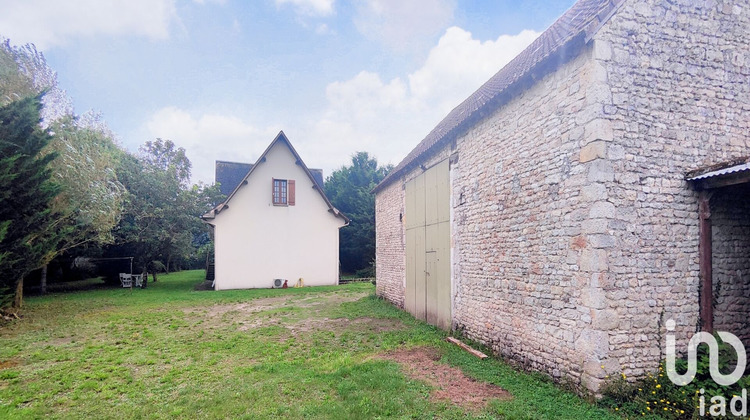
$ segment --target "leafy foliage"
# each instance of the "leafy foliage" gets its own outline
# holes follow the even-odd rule
[[[51,135],[39,126],[41,105],[40,97],[35,97],[13,102],[0,109],[0,203],[0,229],[3,237],[0,243],[0,253],[3,257],[0,264],[0,308],[9,304],[18,285],[29,272],[37,268],[55,252],[63,231],[55,228],[56,215],[49,205],[59,192],[59,187],[50,180],[51,174],[49,167],[56,155],[52,153],[42,154],[42,150],[50,143]],[[16,307],[21,305],[20,295],[16,294]]]
[[[602,390],[603,400],[599,403],[604,406],[630,416],[646,416],[671,419],[694,418],[700,417],[700,391],[704,390],[704,407],[706,414],[711,404],[710,399],[714,396],[722,396],[728,404],[734,395],[741,395],[742,389],[750,387],[750,376],[745,375],[736,384],[727,387],[721,386],[714,382],[710,375],[710,355],[707,344],[698,345],[696,375],[691,383],[681,386],[672,383],[667,376],[665,362],[661,363],[658,372],[648,374],[642,379],[629,383],[625,375],[621,374],[607,380]],[[725,343],[716,335],[716,339],[719,344],[719,370],[725,373],[731,371],[736,364],[736,354],[731,346]],[[676,359],[676,370],[681,373],[687,371],[687,359]]]
[[[124,215],[117,230],[118,246],[111,248],[109,256],[135,256],[138,270],[158,271],[180,269],[197,253],[197,249],[209,242],[206,226],[198,218],[215,205],[221,195],[217,186],[198,185],[188,186],[191,166],[184,149],[176,146],[172,141],[158,139],[144,144],[138,157],[129,155],[122,156],[117,171],[127,191]]]
[[[33,44],[28,44],[20,47],[12,46],[9,40],[0,37],[0,105],[6,105],[14,101],[24,98],[38,95],[45,93],[42,99],[43,107],[40,113],[43,121],[47,124],[64,116],[73,114],[72,102],[65,92],[58,87],[56,74],[48,65],[42,53],[38,52]]]
[[[124,188],[118,179],[114,169],[121,153],[107,132],[81,125],[76,117],[68,115],[52,123],[50,128],[55,137],[45,151],[60,156],[50,164],[54,179],[63,189],[53,203],[53,210],[59,215],[56,221],[57,225],[70,227],[70,233],[63,238],[58,253],[86,244],[107,244],[113,242],[112,230],[117,226],[122,212]]]
[[[351,221],[349,226],[340,230],[340,259],[342,271],[350,273],[370,267],[375,255],[375,197],[372,190],[386,175],[392,169],[391,165],[379,166],[376,159],[369,156],[368,152],[358,152],[352,156],[352,164],[341,168],[335,171],[326,179],[324,190],[333,205],[349,217]]]

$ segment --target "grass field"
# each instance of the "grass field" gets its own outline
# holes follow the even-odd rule
[[[0,326],[0,418],[307,418],[458,418],[601,419],[618,417],[560,389],[540,375],[517,372],[497,359],[480,360],[444,341],[445,333],[416,320],[374,296],[374,287],[368,283],[316,288],[209,292],[193,291],[193,286],[202,281],[202,270],[161,276],[145,290],[107,289],[61,293],[27,299],[23,319]],[[510,398],[492,399],[486,404],[463,405],[439,398],[438,385],[428,379],[418,379],[409,368],[387,355],[406,349],[423,349],[434,355],[437,374],[455,367],[482,385],[494,384],[510,392]]]

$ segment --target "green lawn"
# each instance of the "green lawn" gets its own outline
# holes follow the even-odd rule
[[[349,419],[399,417],[408,418],[596,418],[618,418],[562,390],[539,375],[519,373],[497,359],[480,360],[444,341],[445,333],[416,320],[374,296],[373,284],[363,283],[334,287],[213,292],[195,292],[192,287],[202,280],[202,270],[161,276],[145,290],[103,289],[56,294],[27,299],[23,319],[0,327],[0,418],[62,417],[67,418],[334,418]],[[456,366],[472,378],[498,385],[513,394],[511,400],[492,400],[484,409],[470,410],[430,396],[434,387],[405,375],[400,365],[381,356],[392,350],[425,346],[434,348],[441,364]]]

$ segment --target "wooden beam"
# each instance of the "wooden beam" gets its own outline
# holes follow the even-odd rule
[[[446,339],[447,341],[457,345],[475,356],[481,359],[485,359],[489,357],[485,354],[479,351],[472,348],[460,341],[452,337],[447,337]]]
[[[713,305],[712,282],[712,231],[710,205],[710,201],[711,193],[706,191],[700,191],[698,200],[699,204],[699,270],[700,276],[700,318],[702,330],[713,334]]]

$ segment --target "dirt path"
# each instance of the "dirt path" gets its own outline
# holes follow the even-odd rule
[[[430,347],[418,347],[409,349],[403,349],[388,353],[382,356],[385,360],[392,360],[400,364],[405,374],[414,379],[425,381],[435,388],[431,395],[434,400],[447,400],[466,409],[473,411],[478,411],[484,408],[491,399],[497,399],[506,400],[512,398],[510,393],[495,385],[478,381],[467,376],[459,369],[439,362],[441,355],[437,349]]]

